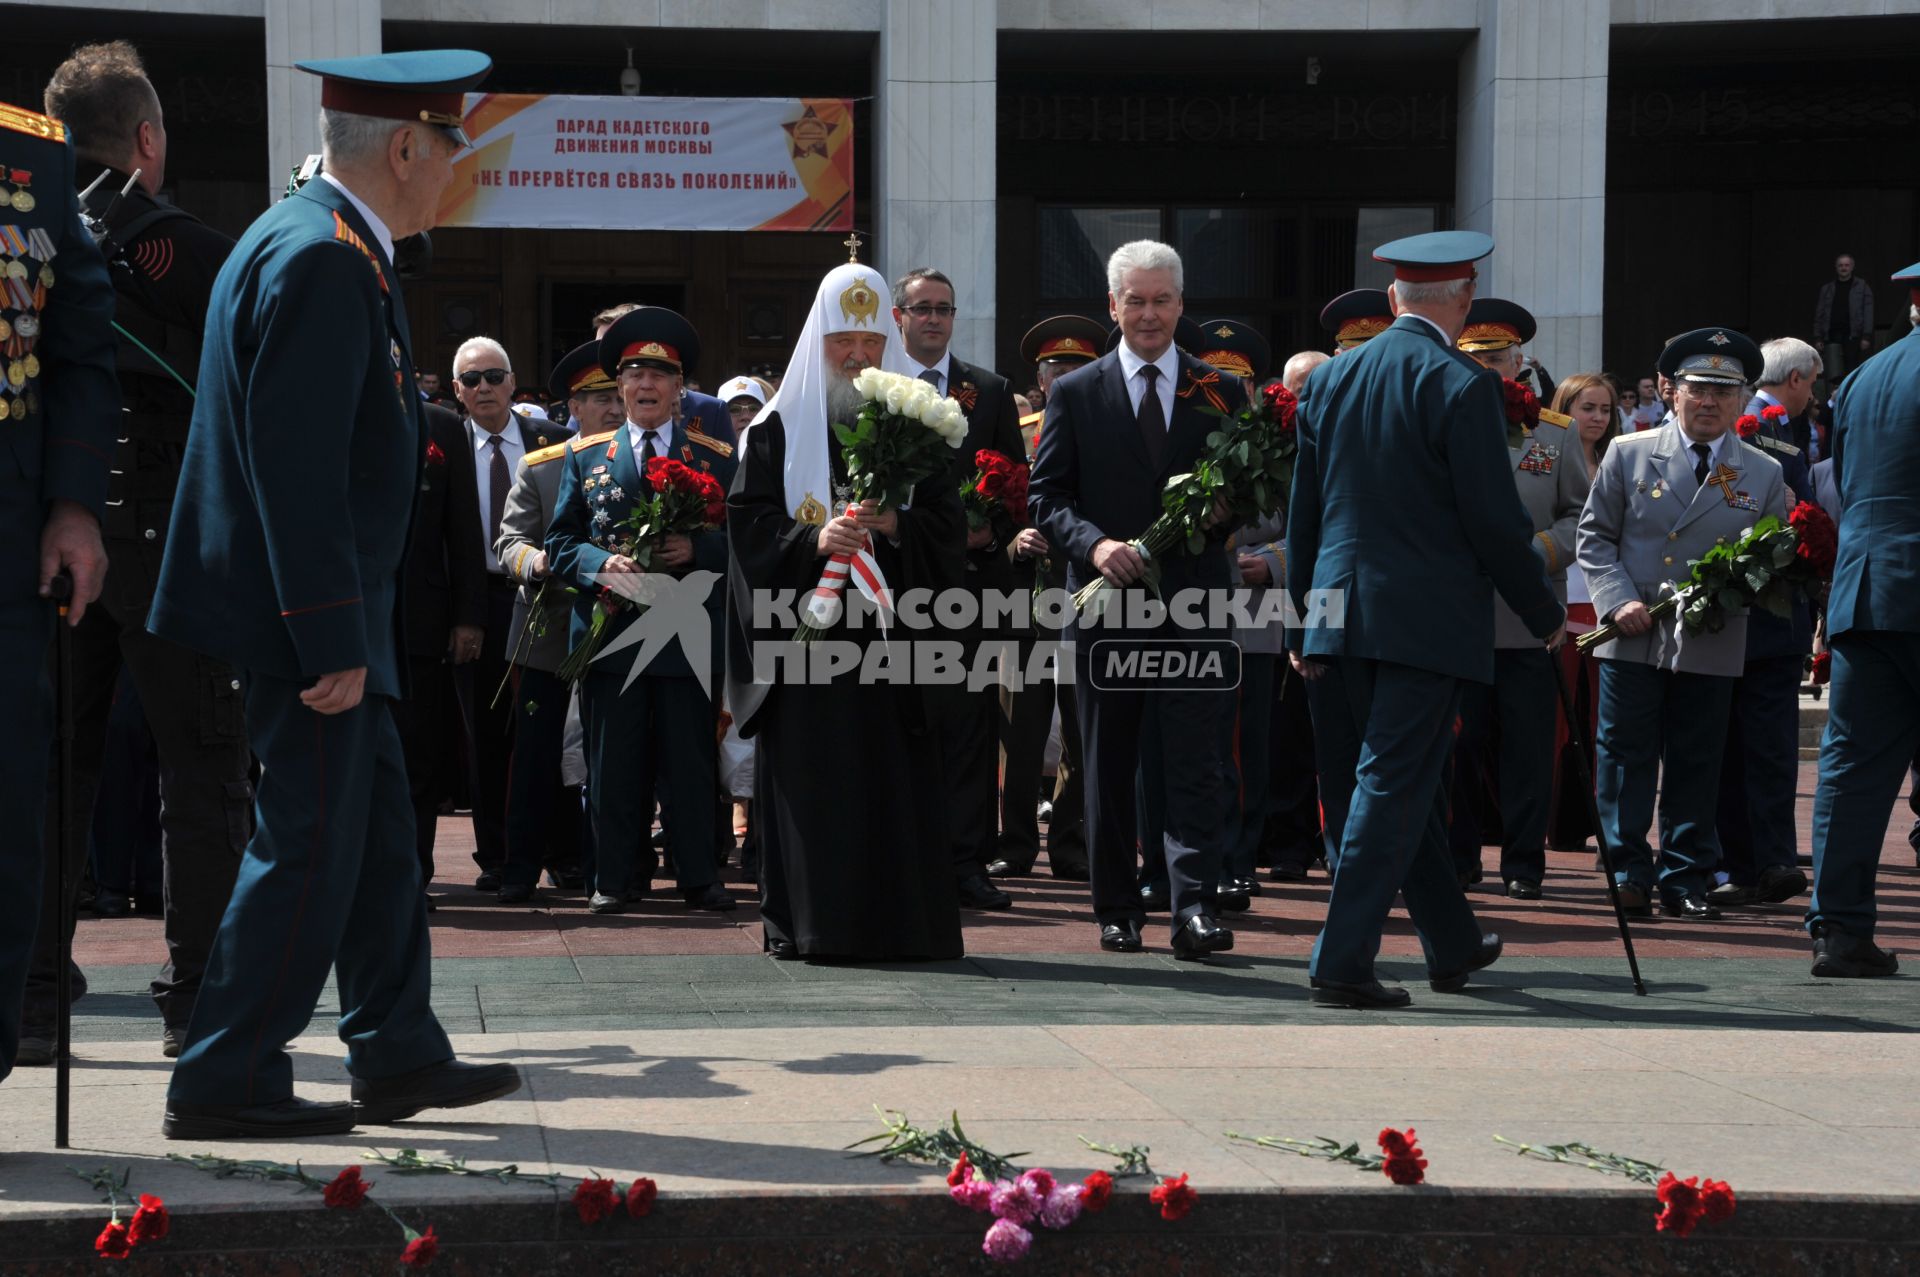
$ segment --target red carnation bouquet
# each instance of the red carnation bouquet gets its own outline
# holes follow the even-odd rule
[[[1193,379],[1177,393],[1182,399],[1204,394],[1210,406],[1200,409],[1225,419],[1223,426],[1208,436],[1203,454],[1191,472],[1170,477],[1161,494],[1162,513],[1132,545],[1146,563],[1145,585],[1157,592],[1162,558],[1178,549],[1193,555],[1203,551],[1210,518],[1224,504],[1231,516],[1250,520],[1267,518],[1285,509],[1291,489],[1297,450],[1297,398],[1282,383],[1274,382],[1255,395],[1251,403],[1230,417],[1213,404],[1220,401],[1209,379]],[[1090,621],[1096,620],[1113,597],[1113,587],[1102,577],[1082,587],[1074,596],[1075,607]]]
[[[1537,396],[1531,388],[1512,379],[1503,379],[1505,417],[1508,425],[1508,439],[1510,450],[1522,447],[1527,434],[1538,425],[1540,418],[1540,404]]]
[[[1744,414],[1737,418],[1734,427],[1736,435],[1743,440],[1752,438],[1759,433],[1763,427],[1771,427],[1784,430],[1788,425],[1789,414],[1786,408],[1780,405],[1770,405],[1759,414]]]
[[[975,456],[976,473],[959,491],[969,530],[977,531],[988,526],[997,511],[1004,511],[1016,528],[1027,522],[1027,501],[1030,471],[1028,465],[1015,463],[1003,453],[989,449],[980,449]]]
[[[643,572],[651,570],[653,554],[669,535],[692,535],[721,527],[726,515],[726,492],[719,482],[710,474],[663,456],[646,461],[643,478],[653,495],[637,502],[621,525],[625,532],[612,551],[633,559]],[[599,589],[588,635],[563,661],[556,673],[574,683],[586,674],[601,649],[609,616],[631,605],[642,612],[646,606],[623,596],[620,590],[604,584]]]

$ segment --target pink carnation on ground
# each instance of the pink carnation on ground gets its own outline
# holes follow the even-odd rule
[[[1043,1227],[1052,1230],[1064,1229],[1075,1223],[1081,1214],[1084,1185],[1076,1183],[1057,1186],[1047,1199],[1040,1214],[1039,1221]]]
[[[983,1213],[991,1209],[995,1187],[984,1179],[970,1178],[949,1187],[950,1199],[970,1210]]]
[[[998,1217],[1020,1225],[1028,1224],[1039,1214],[1043,1201],[1030,1183],[1023,1180],[1013,1181],[1002,1181],[994,1186],[992,1196],[992,1211]]]
[[[1031,1245],[1031,1233],[1007,1217],[996,1220],[986,1233],[982,1246],[983,1252],[991,1259],[999,1263],[1013,1263],[1025,1258]]]

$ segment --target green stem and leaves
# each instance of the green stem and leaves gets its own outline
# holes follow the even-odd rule
[[[366,1156],[401,1175],[438,1174],[486,1178],[501,1184],[536,1184],[550,1188],[559,1186],[558,1174],[534,1174],[522,1172],[516,1164],[494,1167],[469,1166],[464,1158],[430,1159],[421,1158],[415,1149],[403,1148],[392,1154],[369,1149]]]
[[[1615,1175],[1652,1186],[1658,1186],[1660,1178],[1666,1168],[1653,1163],[1595,1149],[1585,1143],[1576,1142],[1541,1146],[1510,1141],[1495,1133],[1494,1142],[1513,1149],[1518,1156],[1555,1163],[1582,1167],[1602,1174]]]
[[[913,1125],[904,1113],[875,1107],[885,1127],[881,1132],[846,1146],[849,1151],[870,1144],[883,1142],[881,1147],[855,1154],[864,1157],[877,1157],[885,1163],[900,1159],[936,1165],[949,1169],[965,1154],[970,1163],[989,1180],[1012,1179],[1021,1172],[1013,1159],[1026,1156],[1025,1152],[999,1154],[977,1143],[965,1134],[956,1112],[950,1115],[948,1123],[930,1130]]]
[[[1149,1146],[1134,1144],[1125,1148],[1097,1142],[1082,1135],[1077,1136],[1087,1148],[1114,1158],[1118,1164],[1113,1174],[1117,1178],[1150,1176],[1154,1173],[1148,1160],[1150,1151]]]
[[[1348,1164],[1364,1171],[1375,1173],[1381,1172],[1385,1158],[1379,1154],[1362,1152],[1359,1143],[1346,1143],[1324,1136],[1304,1140],[1287,1137],[1250,1136],[1231,1131],[1224,1133],[1228,1139],[1275,1151],[1285,1152],[1312,1159]]]

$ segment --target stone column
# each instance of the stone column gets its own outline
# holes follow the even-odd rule
[[[320,78],[296,70],[293,63],[307,59],[356,56],[381,52],[381,0],[264,0],[269,140],[267,179],[269,203],[279,200],[292,169],[308,155],[319,152],[318,114],[320,107]]]
[[[1510,299],[1528,308],[1539,320],[1539,332],[1529,350],[1557,378],[1601,367],[1609,6],[1586,0],[1479,0],[1480,34],[1461,59],[1456,206],[1458,227],[1491,233],[1497,250],[1482,266],[1479,293]]]
[[[875,191],[871,193],[878,253],[868,257],[890,280],[915,267],[929,266],[946,272],[955,282],[960,311],[951,348],[962,360],[993,366],[996,304],[995,262],[997,11],[995,0],[887,0],[875,71]]]

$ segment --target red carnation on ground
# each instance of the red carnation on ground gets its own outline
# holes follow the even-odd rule
[[[1183,1173],[1174,1179],[1163,1179],[1149,1194],[1151,1201],[1159,1206],[1162,1218],[1169,1221],[1177,1221],[1189,1214],[1197,1202],[1198,1192],[1188,1185],[1189,1174]]]
[[[358,1165],[349,1165],[341,1170],[323,1190],[323,1198],[326,1206],[330,1208],[356,1209],[362,1204],[371,1186],[361,1178],[362,1168]]]
[[[1701,1205],[1705,1221],[1710,1224],[1719,1224],[1732,1217],[1736,1210],[1735,1194],[1727,1182],[1708,1179],[1701,1186]]]
[[[137,1245],[166,1238],[170,1230],[170,1215],[162,1199],[156,1196],[142,1193],[139,1197],[139,1205],[130,1222],[128,1234],[130,1244]]]
[[[409,1267],[423,1268],[431,1264],[436,1255],[439,1242],[430,1224],[423,1233],[415,1234],[409,1230],[409,1238],[401,1259],[402,1264]]]
[[[1109,1203],[1113,1192],[1114,1180],[1109,1172],[1097,1170],[1088,1175],[1083,1183],[1082,1210],[1089,1213],[1098,1213],[1104,1210]]]
[[[1746,439],[1753,437],[1759,431],[1761,423],[1759,418],[1752,414],[1742,414],[1734,424],[1734,429],[1739,438]]]
[[[639,1218],[650,1214],[658,1194],[657,1182],[649,1178],[641,1177],[635,1179],[628,1189],[625,1199],[626,1210],[630,1217]]]
[[[581,1222],[591,1225],[597,1223],[613,1214],[616,1206],[613,1180],[589,1177],[581,1180],[571,1196]]]
[[[1657,1184],[1657,1196],[1663,1207],[1656,1217],[1656,1231],[1671,1232],[1682,1238],[1688,1237],[1705,1214],[1696,1176],[1682,1181],[1668,1171]]]
[[[1531,430],[1539,422],[1540,408],[1538,398],[1530,388],[1512,379],[1503,379],[1503,385],[1506,419],[1510,425],[1519,425]]]
[[[1831,578],[1837,549],[1837,530],[1831,517],[1819,505],[1801,500],[1788,515],[1788,523],[1799,532],[1796,556],[1820,579]]]
[[[951,1170],[946,1181],[950,1188],[967,1181],[971,1177],[973,1170],[968,1154],[963,1150],[962,1154]]]
[[[1408,1128],[1404,1133],[1386,1127],[1379,1133],[1378,1143],[1384,1154],[1382,1172],[1396,1185],[1411,1185],[1423,1182],[1425,1168],[1429,1165],[1418,1145],[1414,1128]]]
[[[109,1222],[95,1240],[96,1253],[102,1258],[111,1259],[125,1259],[133,1247],[127,1227],[116,1219]]]

